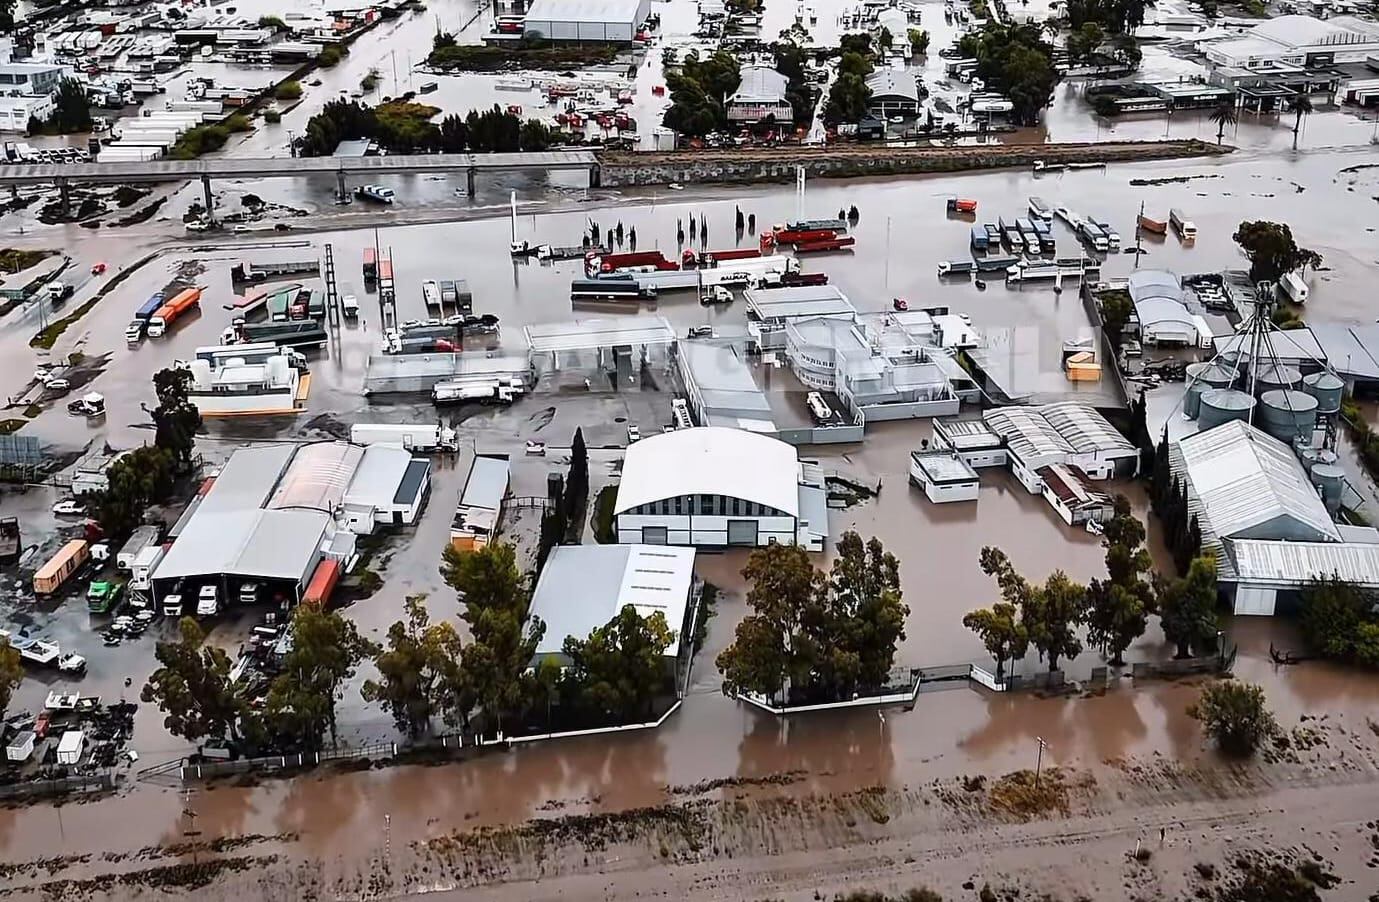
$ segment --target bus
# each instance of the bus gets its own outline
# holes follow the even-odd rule
[[[366,247],[363,252],[363,264],[362,266],[363,276],[366,282],[373,282],[377,280],[378,272],[376,250],[372,247]]]

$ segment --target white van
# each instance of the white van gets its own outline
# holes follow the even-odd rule
[[[183,600],[181,594],[171,594],[164,597],[161,610],[163,616],[170,618],[181,618],[183,611]]]
[[[810,391],[807,396],[807,403],[811,412],[816,419],[820,421],[826,421],[833,415],[833,411],[825,401],[820,393],[816,391]]]
[[[1288,272],[1283,275],[1278,284],[1279,291],[1289,300],[1297,304],[1304,304],[1308,298],[1310,293],[1309,288],[1298,272]]]

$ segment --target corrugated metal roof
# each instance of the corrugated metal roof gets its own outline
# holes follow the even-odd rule
[[[1240,582],[1300,585],[1322,577],[1333,576],[1345,581],[1371,587],[1379,587],[1379,545],[1371,543],[1313,542],[1297,542],[1262,540],[1227,540],[1225,546],[1233,561]]]
[[[205,512],[205,504],[176,540],[153,575],[159,580],[227,576],[303,581],[320,555],[321,545],[333,522],[330,515],[319,511],[244,509],[233,511]]]
[[[365,448],[340,441],[314,443],[299,448],[267,506],[273,509],[307,509],[334,513],[342,503],[347,490],[354,478],[364,456]]]
[[[951,446],[960,450],[969,450],[999,447],[1003,441],[983,420],[934,419],[933,426],[935,433]]]
[[[1042,406],[1036,409],[1078,453],[1128,454],[1137,453],[1133,445],[1099,413],[1089,406],[1075,402],[1060,402]]]
[[[778,440],[749,431],[718,427],[696,427],[650,436],[627,447],[615,509],[618,513],[643,504],[693,494],[715,494],[750,501],[778,510],[791,517],[798,516],[798,493],[799,461],[795,447]]]
[[[993,431],[1005,439],[1011,450],[1021,457],[1027,459],[1061,454],[1070,455],[1075,452],[1072,446],[1037,408],[1013,406],[994,409],[984,413],[983,418]]]
[[[202,501],[198,512],[209,513],[260,508],[264,505],[290,462],[296,449],[292,443],[244,448],[235,451],[218,475],[212,487]]]
[[[788,83],[787,77],[772,68],[764,66],[750,66],[741,69],[741,81],[737,91],[730,96],[729,103],[773,103],[783,101]]]
[[[932,482],[955,483],[974,481],[978,480],[978,474],[964,459],[949,451],[935,451],[923,452],[911,451],[912,462],[921,469]]]
[[[694,548],[629,544],[625,545],[575,545],[554,547],[544,566],[530,604],[530,615],[541,618],[547,628],[536,654],[560,654],[566,637],[586,638],[592,630],[608,623],[625,605],[631,604],[643,618],[660,611],[676,637],[664,654],[676,655],[693,577]]]
[[[527,13],[527,21],[532,22],[565,22],[602,23],[606,22],[640,24],[638,20],[642,0],[534,0]]]
[[[365,449],[343,498],[345,504],[363,507],[384,508],[395,502],[413,459],[411,452],[399,447],[386,445],[371,445]]]
[[[536,352],[587,350],[618,345],[663,344],[675,341],[676,333],[664,315],[628,315],[580,320],[531,324],[524,327],[524,333],[531,351]]]
[[[1296,538],[1339,541],[1339,533],[1298,459],[1286,445],[1242,421],[1234,421],[1183,439],[1178,445],[1192,493],[1196,495],[1210,520],[1215,535],[1222,539],[1245,536],[1251,530],[1284,518],[1292,519],[1298,530]]]
[[[797,286],[769,289],[747,289],[743,295],[749,311],[764,320],[794,317],[830,315],[855,315],[856,309],[844,293],[834,285],[826,284],[817,286]]]

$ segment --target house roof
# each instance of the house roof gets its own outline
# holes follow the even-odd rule
[[[908,70],[897,70],[882,68],[872,73],[866,80],[866,85],[871,91],[872,100],[884,98],[897,98],[915,102],[919,101],[918,83],[914,74]]]
[[[741,69],[741,81],[738,88],[729,99],[729,103],[778,103],[784,101],[788,80],[784,75],[772,68],[763,66],[752,66]]]
[[[292,458],[296,447],[289,443],[275,445],[253,446],[237,450],[222,468],[211,488],[203,498],[198,511],[204,513],[260,508],[264,505]]]
[[[1179,447],[1191,493],[1198,498],[1207,521],[1202,528],[1220,538],[1250,538],[1252,531],[1284,519],[1293,521],[1297,539],[1340,541],[1339,532],[1297,458],[1287,446],[1244,421],[1233,421],[1180,440]]]
[[[1054,464],[1035,471],[1048,487],[1063,504],[1071,509],[1092,505],[1101,506],[1111,501],[1109,495],[1089,488],[1087,475],[1075,465]]]
[[[799,511],[798,491],[799,463],[794,446],[754,432],[724,427],[708,426],[677,430],[650,436],[627,447],[615,509],[618,514],[643,504],[691,494],[717,494],[758,503],[797,518]]]
[[[555,546],[546,560],[530,604],[530,615],[541,618],[547,629],[537,649],[537,655],[561,653],[566,637],[586,638],[592,630],[609,622],[625,605],[631,604],[643,618],[661,612],[675,637],[665,654],[673,657],[678,651],[693,576],[694,548],[630,544]]]

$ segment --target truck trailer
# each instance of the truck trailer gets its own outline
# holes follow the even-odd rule
[[[457,439],[454,429],[437,425],[413,424],[353,424],[350,433],[350,442],[359,445],[392,445],[415,451],[454,451],[457,447]]]

